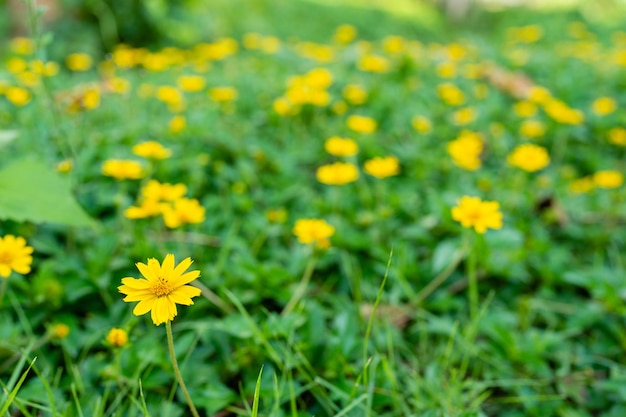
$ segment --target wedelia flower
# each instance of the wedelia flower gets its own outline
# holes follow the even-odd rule
[[[389,177],[397,175],[399,172],[399,162],[397,158],[393,156],[388,156],[384,157],[376,157],[372,159],[365,161],[364,166],[364,171],[370,175],[380,179]]]
[[[0,238],[0,277],[8,278],[13,271],[22,274],[26,274],[30,272],[31,268],[33,248],[26,245],[26,240],[22,237],[16,237],[12,235],[7,235]]]
[[[300,219],[296,221],[293,230],[294,234],[300,243],[307,244],[314,244],[318,247],[324,248],[329,246],[329,238],[335,233],[335,228],[322,219]]]
[[[317,179],[322,183],[330,185],[342,185],[356,181],[359,176],[358,168],[353,164],[349,163],[337,162],[336,163],[320,166],[317,171]]]
[[[472,228],[478,233],[485,233],[488,228],[495,229],[500,229],[502,226],[502,214],[499,210],[499,203],[491,201],[483,201],[477,197],[464,196],[459,201],[458,205],[452,209],[452,218],[456,221],[460,222],[463,227]]]
[[[523,144],[515,148],[507,157],[507,162],[511,165],[522,169],[529,172],[534,172],[543,169],[549,164],[550,160],[548,153],[544,147],[531,144]]]
[[[124,302],[139,302],[133,310],[133,314],[139,316],[150,312],[153,323],[157,325],[173,320],[177,313],[176,304],[187,305],[193,305],[192,298],[201,295],[201,290],[188,284],[200,276],[200,271],[196,270],[185,272],[191,265],[193,261],[188,257],[177,265],[173,254],[167,254],[162,264],[154,258],[150,258],[146,264],[140,262],[136,264],[143,277],[139,279],[128,277],[122,279],[122,285],[118,287],[119,292],[126,295]]]

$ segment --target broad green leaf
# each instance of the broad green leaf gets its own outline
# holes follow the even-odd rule
[[[83,210],[74,199],[68,182],[57,173],[40,162],[29,160],[19,160],[0,169],[0,219],[11,219],[17,221],[30,221],[36,223],[48,222],[76,226],[94,226],[95,222]]]

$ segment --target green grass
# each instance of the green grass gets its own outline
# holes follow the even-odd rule
[[[174,348],[185,384],[200,415],[215,416],[593,416],[614,417],[625,413],[623,352],[626,188],[596,189],[578,195],[569,189],[573,181],[605,169],[625,173],[625,148],[609,142],[610,129],[626,126],[624,68],[611,60],[626,50],[613,21],[600,23],[579,9],[556,13],[531,11],[478,12],[462,25],[452,26],[433,9],[401,2],[255,1],[191,2],[171,18],[152,10],[164,35],[149,46],[154,52],[174,40],[188,60],[161,71],[115,68],[115,75],[129,81],[130,90],[123,95],[105,90],[105,73],[68,71],[63,58],[72,51],[91,51],[95,57],[107,57],[97,49],[99,34],[85,22],[74,21],[46,41],[46,30],[35,34],[43,46],[34,55],[59,60],[60,72],[29,88],[33,101],[20,107],[0,97],[0,174],[0,235],[22,235],[34,249],[31,273],[10,275],[0,306],[0,416],[182,416],[190,414],[170,362],[165,331],[146,316],[136,317],[117,289],[124,277],[140,277],[135,264],[174,253],[178,261],[191,256],[206,297],[195,297],[193,306],[180,306],[173,324]],[[532,118],[545,124],[546,134],[532,141],[518,134],[523,119],[512,110],[517,100],[485,79],[462,76],[467,67],[489,63],[524,74],[586,117],[580,125],[560,124],[540,108]],[[207,211],[204,222],[169,230],[160,217],[134,221],[123,216],[149,178],[183,184]],[[274,100],[284,95],[289,78],[322,67],[332,72],[329,106],[304,105],[298,114],[283,117],[273,110]],[[324,140],[335,135],[354,138],[360,152],[349,159],[360,167],[357,182],[333,187],[316,181],[316,168],[339,159],[324,152]],[[504,226],[477,237],[452,219],[451,209],[464,194],[500,203]],[[153,96],[141,97],[148,87],[173,86],[182,74],[199,74],[208,84],[201,92],[184,92],[187,127],[176,135],[169,130],[169,120],[177,113]],[[482,168],[469,172],[454,164],[446,146],[466,129],[483,134]],[[291,231],[296,221],[305,218],[323,218],[335,228],[328,250],[300,244]],[[520,143],[536,143],[549,151],[550,165],[530,174],[507,164],[507,155]],[[238,42],[238,51],[222,60],[212,60],[206,72],[195,65],[198,42],[212,42],[230,36]],[[110,158],[134,158],[150,170],[144,179],[120,181],[102,175],[102,163]],[[402,168],[397,176],[377,180],[363,170],[365,160],[384,155],[396,155]],[[436,73],[446,47],[456,41],[469,51],[457,66],[460,76],[445,80]],[[357,69],[363,39],[370,42],[373,53],[389,58],[390,71],[379,74]],[[366,102],[339,114],[332,109],[347,84],[361,84],[369,94]],[[132,146],[147,140],[156,140],[172,151],[172,157],[151,163],[132,154]],[[249,31],[278,37],[282,47],[275,53],[246,49],[241,42]],[[532,45],[507,41],[507,29],[532,24],[542,27],[544,36]],[[585,22],[593,52],[577,56],[569,29],[571,21]],[[319,63],[298,53],[306,40],[332,46],[335,59]],[[437,94],[437,85],[452,81],[468,99],[463,106],[447,106]],[[95,109],[68,112],[87,86],[100,85],[100,103]],[[350,114],[368,115],[379,123],[375,134],[359,134],[345,126]],[[345,22],[355,26],[359,39],[344,48],[332,43],[334,29]],[[10,48],[2,48],[0,82],[24,87],[24,79],[9,72]],[[239,93],[233,104],[210,101],[207,89],[232,85]],[[619,110],[602,118],[591,111],[593,101],[602,95],[615,98]],[[476,120],[464,126],[453,123],[452,112],[468,105],[479,111]],[[385,50],[383,38],[395,34],[413,42],[397,55]],[[116,350],[105,339],[112,327],[128,330],[129,344]],[[417,114],[432,121],[433,131],[419,134],[410,123]],[[475,276],[479,299],[474,314],[467,297]],[[56,164],[69,157],[74,165],[70,173],[55,173]],[[285,221],[272,221],[269,211],[285,210]],[[66,337],[55,336],[55,324],[69,326]]]

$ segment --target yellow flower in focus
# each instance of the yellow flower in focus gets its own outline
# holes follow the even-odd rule
[[[196,92],[200,91],[205,88],[206,83],[204,78],[200,76],[196,75],[185,75],[178,77],[177,82],[178,86],[184,91],[189,92]]]
[[[356,181],[359,176],[358,168],[354,164],[341,162],[335,162],[335,163],[324,165],[319,167],[316,174],[318,181],[324,184],[333,185],[344,185]]]
[[[389,177],[397,175],[399,172],[399,162],[397,158],[393,156],[388,156],[384,157],[376,157],[372,159],[365,161],[364,166],[364,171],[370,175],[380,179]]]
[[[21,274],[26,274],[30,272],[31,268],[33,248],[26,245],[26,240],[22,237],[16,237],[13,235],[6,235],[0,238],[0,276],[6,279],[9,277],[12,271]]]
[[[481,137],[478,133],[464,131],[458,138],[448,143],[447,148],[448,154],[453,158],[453,162],[458,166],[464,169],[472,171],[479,169],[482,163],[480,157],[483,151],[484,147],[483,141]]]
[[[238,95],[238,93],[236,89],[232,87],[214,87],[209,90],[209,95],[211,99],[215,102],[228,102],[232,101],[236,99]]]
[[[63,323],[57,323],[57,324],[52,325],[51,332],[54,338],[59,339],[64,339],[69,335],[70,331],[70,330],[69,326]]]
[[[73,163],[72,159],[65,159],[57,164],[56,168],[58,172],[62,173],[66,173],[70,172],[73,168]]]
[[[516,115],[523,118],[530,117],[534,116],[537,111],[537,107],[535,103],[531,101],[524,100],[514,103],[513,109]]]
[[[611,189],[620,187],[624,183],[624,178],[623,174],[617,171],[613,170],[602,170],[604,171],[599,171],[593,174],[593,181],[596,186],[600,188]]]
[[[617,105],[616,101],[612,98],[608,97],[602,97],[595,100],[592,105],[592,109],[593,113],[599,116],[605,116],[612,113],[617,109]]]
[[[452,218],[456,221],[460,222],[463,227],[468,228],[473,228],[478,233],[483,234],[489,229],[498,229],[502,228],[502,214],[499,210],[499,203],[491,201],[483,201],[477,197],[464,196],[460,200],[457,206],[452,208]]]
[[[33,53],[35,49],[35,45],[34,41],[29,38],[21,37],[17,37],[10,40],[10,46],[11,50],[17,54],[22,55],[29,55]]]
[[[529,172],[534,172],[543,169],[549,164],[550,160],[547,150],[540,146],[532,144],[524,144],[516,147],[507,157],[507,162],[511,165]]]
[[[584,177],[579,179],[575,180],[569,184],[568,189],[571,192],[577,194],[584,194],[589,192],[593,190],[596,186],[592,177]]]
[[[478,114],[477,110],[473,107],[466,107],[458,110],[453,113],[453,123],[458,126],[463,126],[473,122],[476,118]]]
[[[383,73],[389,70],[390,65],[389,61],[385,58],[381,56],[373,55],[365,55],[358,60],[357,67],[362,71],[368,72]]]
[[[181,198],[176,200],[175,200],[171,206],[163,206],[162,213],[165,224],[168,228],[176,228],[186,224],[197,224],[203,222],[205,219],[205,208],[201,206],[197,199]]]
[[[427,118],[423,116],[414,116],[411,120],[412,127],[419,133],[424,133],[422,134],[428,133],[432,131],[432,125],[431,121]]]
[[[111,159],[104,162],[102,169],[103,175],[111,177],[117,180],[132,179],[141,179],[144,175],[143,167],[139,162],[130,160],[125,160]]]
[[[349,157],[357,154],[359,149],[358,144],[354,140],[347,138],[343,138],[335,136],[326,140],[324,147],[327,152],[332,155],[340,157]]]
[[[126,345],[128,341],[128,335],[126,331],[122,329],[118,328],[112,328],[108,333],[106,337],[106,341],[113,347],[122,347]]]
[[[367,92],[361,85],[355,84],[352,84],[345,86],[342,92],[343,97],[352,105],[360,105],[366,102],[367,98]]]
[[[356,115],[352,115],[348,117],[346,123],[348,128],[358,133],[363,133],[365,134],[374,132],[377,128],[377,122],[372,118],[364,116]]]
[[[66,57],[66,65],[71,71],[80,72],[89,70],[92,66],[93,62],[92,58],[88,54],[82,53],[72,53]]]
[[[545,126],[542,122],[535,120],[524,120],[521,124],[519,130],[520,135],[527,138],[533,139],[541,137],[545,134],[545,130],[546,130]]]
[[[296,221],[292,231],[300,243],[305,244],[314,244],[320,248],[326,248],[330,245],[329,238],[335,233],[335,228],[322,219],[300,219]]]
[[[615,145],[622,146],[626,146],[626,129],[621,127],[616,127],[612,129],[608,132],[608,136],[609,142]]]
[[[122,285],[118,287],[119,292],[126,295],[124,302],[140,302],[133,308],[133,314],[139,316],[150,312],[153,323],[158,326],[162,323],[172,321],[177,314],[176,304],[187,305],[193,305],[192,298],[201,295],[201,290],[188,284],[199,277],[200,271],[196,270],[185,272],[191,265],[193,261],[188,257],[176,266],[174,255],[168,254],[161,265],[155,258],[149,258],[147,264],[139,262],[136,265],[143,277],[139,279],[128,277],[122,279]]]
[[[357,35],[357,31],[355,27],[351,25],[347,24],[342,25],[338,26],[335,32],[334,36],[334,40],[338,43],[343,44],[347,44],[354,40]]]
[[[175,134],[177,134],[181,132],[185,129],[186,125],[186,120],[185,116],[179,115],[173,116],[169,123],[169,129],[170,133]]]
[[[132,151],[135,155],[149,159],[160,159],[158,160],[169,158],[171,155],[171,150],[165,147],[159,143],[155,141],[146,141],[133,146]]]
[[[29,91],[25,89],[18,87],[8,87],[5,92],[5,96],[9,102],[17,106],[24,106],[31,101],[31,95]]]

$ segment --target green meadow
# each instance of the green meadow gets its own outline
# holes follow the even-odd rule
[[[617,0],[595,7],[586,2],[554,2],[551,7],[473,7],[458,21],[428,1],[307,0],[133,1],[60,1],[55,18],[35,0],[0,2],[0,417],[226,416],[445,417],[621,417],[626,415],[626,4]]]

